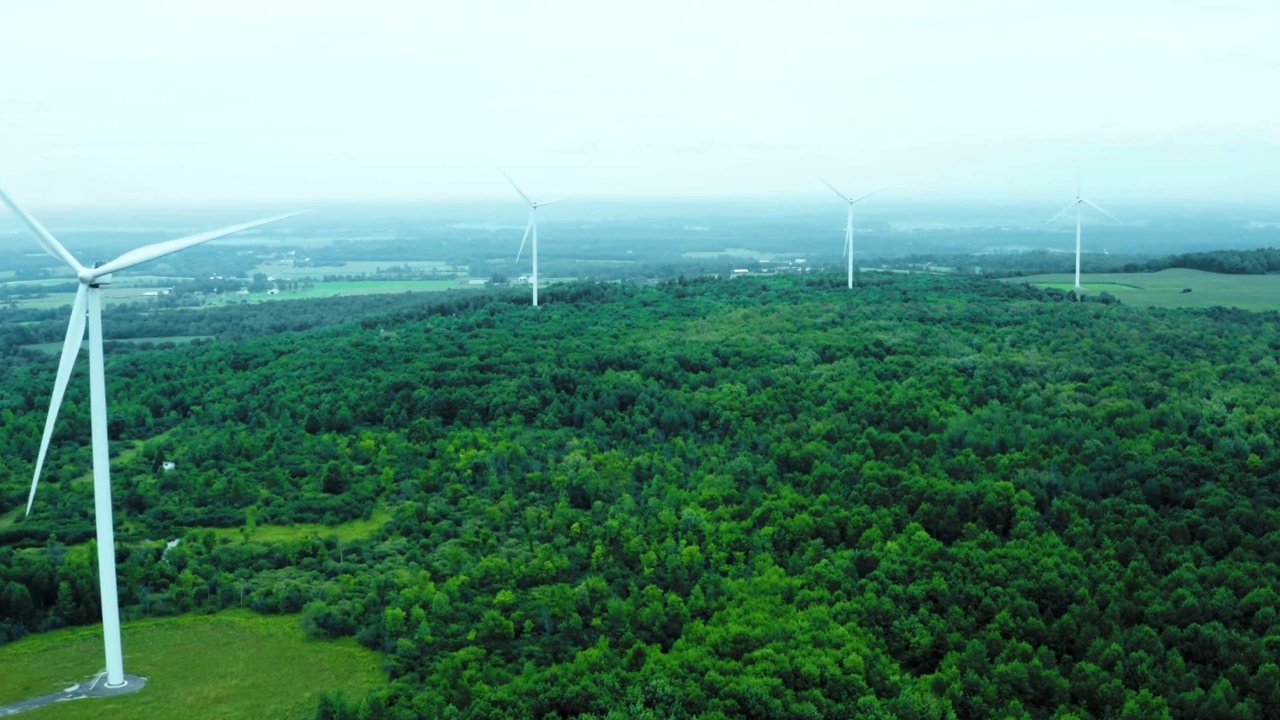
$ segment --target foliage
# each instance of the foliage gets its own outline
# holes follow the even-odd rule
[[[111,353],[109,372],[113,437],[143,443],[115,469],[122,602],[131,616],[242,606],[266,613],[300,612],[311,637],[349,637],[383,652],[392,681],[358,702],[326,697],[318,717],[630,718],[1273,717],[1280,702],[1278,597],[1280,437],[1280,324],[1275,313],[1138,309],[1113,304],[1056,302],[1036,288],[960,277],[884,275],[849,291],[834,277],[674,281],[646,287],[582,284],[550,287],[536,310],[515,293],[420,300],[348,324],[163,350]],[[90,520],[85,388],[76,376],[33,517],[0,531],[0,628],[10,636],[96,618],[93,552],[61,544]],[[54,360],[23,358],[0,384],[4,509],[23,502]],[[388,506],[392,517],[365,539],[316,533],[259,541],[255,526],[348,522]],[[247,527],[239,538],[196,527]],[[181,535],[184,543],[165,553],[161,539]]]

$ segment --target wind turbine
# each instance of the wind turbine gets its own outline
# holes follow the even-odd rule
[[[1051,223],[1074,208],[1076,220],[1075,269],[1075,280],[1074,287],[1078,290],[1083,289],[1080,282],[1081,252],[1081,206],[1086,205],[1096,210],[1116,222],[1120,222],[1117,218],[1097,205],[1082,197],[1078,180],[1076,198],[1058,213],[1048,220],[1046,224]]]
[[[131,683],[124,676],[120,632],[111,499],[105,375],[101,312],[102,302],[101,287],[110,283],[111,274],[186,248],[298,214],[294,213],[267,218],[145,246],[125,253],[114,260],[89,268],[84,266],[37,221],[0,189],[0,200],[32,231],[43,248],[74,270],[80,283],[73,304],[27,506],[27,515],[31,511],[41,471],[54,430],[58,411],[83,341],[87,319],[89,342],[91,427],[96,529],[106,665],[107,688],[121,688]]]
[[[538,255],[537,212],[538,208],[566,200],[571,198],[561,198],[556,200],[538,203],[531,200],[505,171],[499,168],[499,170],[517,192],[529,205],[531,210],[516,260],[519,263],[526,242],[532,234],[532,303],[534,307],[538,306]]]
[[[818,179],[838,196],[848,204],[846,231],[844,250],[847,260],[847,281],[849,290],[853,288],[853,205],[887,189],[887,186],[857,198],[847,196],[824,179],[820,177]]]

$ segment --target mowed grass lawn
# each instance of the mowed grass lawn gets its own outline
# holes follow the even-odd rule
[[[319,695],[326,690],[338,691],[353,701],[387,680],[378,654],[351,641],[306,641],[299,616],[261,616],[237,609],[212,615],[151,619],[125,623],[122,630],[126,672],[147,677],[147,687],[137,693],[114,698],[98,698],[59,703],[23,714],[22,718],[108,720],[134,718],[163,719],[314,718]],[[0,647],[0,704],[55,692],[91,677],[103,666],[103,647],[100,625],[42,633]]]
[[[1106,291],[1128,305],[1168,308],[1204,308],[1216,306],[1234,307],[1251,310],[1280,310],[1280,275],[1228,275],[1195,270],[1175,268],[1153,273],[1082,273],[1081,281],[1085,294],[1096,295]],[[1074,274],[1062,273],[1012,278],[1008,282],[1027,282],[1040,287],[1051,287],[1067,290],[1074,288]],[[1182,293],[1183,288],[1190,288],[1192,292]]]

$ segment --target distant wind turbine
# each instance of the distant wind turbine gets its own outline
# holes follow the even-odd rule
[[[567,200],[572,198],[561,198],[556,200],[538,203],[530,199],[507,173],[500,168],[499,170],[517,192],[529,205],[531,210],[516,260],[519,263],[526,242],[532,234],[532,306],[538,306],[538,253],[537,212],[538,208]]]
[[[848,288],[853,289],[853,205],[887,189],[887,186],[862,196],[855,198],[847,196],[824,179],[820,177],[818,179],[838,196],[848,204],[844,251],[847,261],[847,280]]]
[[[27,506],[27,515],[31,511],[40,475],[55,427],[57,414],[83,341],[87,319],[89,340],[90,401],[96,532],[108,688],[122,688],[129,684],[124,676],[121,644],[111,498],[105,373],[101,315],[102,301],[101,287],[110,283],[111,274],[199,244],[299,214],[293,213],[262,219],[177,239],[148,245],[125,253],[114,260],[89,268],[84,266],[37,221],[0,189],[0,200],[32,231],[43,248],[74,270],[80,283],[73,304]]]
[[[1086,205],[1096,210],[1116,222],[1120,222],[1116,217],[1090,201],[1082,197],[1078,180],[1076,198],[1058,213],[1048,220],[1045,224],[1050,224],[1074,208],[1076,220],[1075,269],[1075,289],[1083,289],[1080,282],[1081,266],[1081,206]]]

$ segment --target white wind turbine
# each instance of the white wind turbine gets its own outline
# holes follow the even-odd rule
[[[34,234],[43,248],[75,271],[80,284],[73,304],[27,506],[27,515],[31,511],[41,471],[56,423],[57,414],[83,341],[87,319],[89,339],[90,396],[95,515],[106,664],[107,687],[120,688],[129,684],[124,675],[120,631],[111,499],[106,394],[101,309],[102,305],[101,286],[109,283],[111,274],[186,248],[298,214],[294,213],[263,219],[146,246],[125,253],[114,260],[89,268],[84,266],[37,221],[0,189],[0,201],[16,214]]]
[[[824,179],[820,177],[818,179],[838,196],[848,204],[844,251],[847,261],[847,280],[848,288],[853,289],[853,205],[887,189],[887,186],[862,196],[855,198],[847,196]]]
[[[1073,208],[1075,209],[1076,223],[1075,268],[1074,286],[1076,290],[1083,289],[1080,282],[1081,266],[1081,206],[1086,205],[1096,210],[1116,222],[1120,222],[1117,218],[1097,205],[1082,197],[1078,180],[1076,198],[1067,206],[1048,220],[1046,224],[1052,223]]]
[[[556,200],[538,203],[531,200],[521,189],[509,175],[499,168],[499,170],[517,192],[529,205],[531,210],[516,260],[519,263],[526,242],[532,234],[532,306],[538,306],[538,255],[537,212],[538,208],[566,200],[571,198],[561,198]]]

